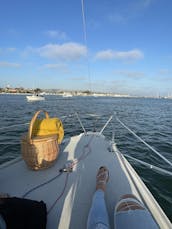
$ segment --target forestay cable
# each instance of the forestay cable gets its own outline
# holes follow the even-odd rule
[[[131,133],[138,139],[143,143],[156,154],[160,157],[171,166],[172,166],[172,163],[162,155],[160,153],[147,143],[140,137],[135,133],[128,127],[116,116],[116,120],[125,128]]]

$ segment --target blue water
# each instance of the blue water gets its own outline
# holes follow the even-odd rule
[[[65,98],[58,96],[46,96],[46,100],[32,103],[28,103],[24,95],[0,95],[0,164],[17,157],[20,153],[20,138],[23,133],[27,131],[28,126],[19,126],[2,130],[1,128],[13,125],[26,123],[30,121],[35,111],[42,109],[47,110],[50,116],[52,117],[56,116],[61,117],[67,114],[72,114],[77,111],[79,114],[87,131],[97,130],[98,132],[102,128],[112,113],[116,112],[121,121],[122,121],[136,133],[163,155],[172,162],[172,100],[163,99],[119,98],[101,97],[97,98],[93,97],[79,97]],[[116,143],[121,152],[130,155],[139,159],[163,168],[172,172],[172,168],[140,142],[117,122],[115,118],[113,120],[104,131],[104,135],[110,140],[114,129]],[[169,218],[172,222],[172,177],[152,170],[144,166],[130,160],[130,162],[142,179],[154,196]],[[74,135],[82,132],[80,125],[75,117],[66,120],[64,124],[65,131],[65,135],[68,136]],[[88,113],[100,115],[98,117],[85,115]]]

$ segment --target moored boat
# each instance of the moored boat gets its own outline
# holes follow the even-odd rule
[[[35,94],[37,95],[33,94],[35,95],[27,96],[26,95],[27,101],[41,101],[45,100],[45,97],[41,95]]]
[[[68,98],[69,97],[73,97],[73,94],[68,92],[64,92],[62,95],[62,97]]]

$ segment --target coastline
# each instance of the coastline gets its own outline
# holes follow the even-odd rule
[[[71,95],[71,97],[96,97],[94,98],[99,97],[105,97],[122,98],[137,98],[154,99],[172,99],[172,97],[168,97],[166,96],[162,97],[148,96],[139,96],[125,95],[109,93],[90,93],[90,94],[79,92],[80,93],[75,94],[77,93],[70,93]],[[0,95],[21,95],[25,96],[34,94],[32,93],[27,93],[21,92],[23,93],[17,92],[16,93],[10,92],[0,92]],[[51,96],[62,96],[63,98],[63,94],[68,93],[69,95],[69,92],[65,91],[63,92],[65,93],[58,93],[44,92],[40,94],[42,94],[46,96],[46,95]]]

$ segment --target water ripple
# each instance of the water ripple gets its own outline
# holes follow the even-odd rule
[[[68,114],[73,114],[74,112],[78,112],[87,131],[95,130],[100,131],[112,113],[116,112],[121,121],[125,123],[131,129],[159,152],[160,152],[172,162],[172,145],[171,141],[172,125],[172,100],[158,99],[111,98],[105,97],[100,98],[82,97],[63,98],[59,96],[46,96],[46,100],[41,102],[31,103],[27,103],[25,96],[19,95],[14,96],[10,95],[0,95],[0,127],[30,122],[31,119],[35,111],[42,109],[47,110],[52,118],[55,116],[61,117]],[[171,170],[171,168],[156,155],[149,150],[146,146],[141,143],[119,124],[115,118],[114,118],[103,133],[110,140],[114,131],[116,144],[121,151],[139,159],[163,168]],[[172,199],[171,195],[172,191],[172,178],[167,175],[161,174],[150,169],[131,160],[129,160],[162,207],[168,216],[172,221],[172,211],[171,207],[172,203]],[[0,163],[3,163],[17,157],[20,153],[20,139],[22,134],[27,131],[28,126],[21,126],[9,129],[0,130]],[[74,118],[68,118],[64,124],[66,137],[81,133],[82,129],[75,116]],[[89,113],[93,115],[85,115]]]

